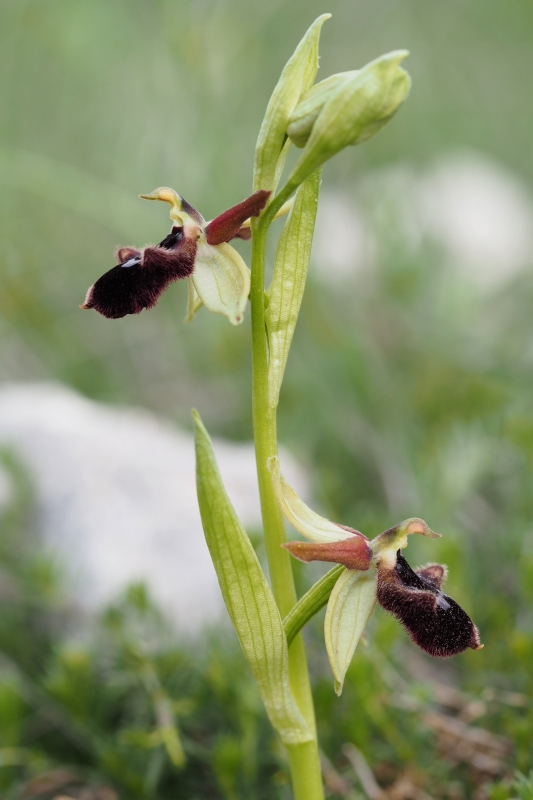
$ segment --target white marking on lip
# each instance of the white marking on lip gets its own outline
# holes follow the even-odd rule
[[[121,267],[131,267],[139,263],[140,263],[140,257],[138,256],[134,256],[127,261],[122,264],[121,263]]]
[[[443,609],[443,610],[447,610],[451,607],[449,602],[445,599],[444,595],[442,593],[438,595],[437,596],[437,605]]]

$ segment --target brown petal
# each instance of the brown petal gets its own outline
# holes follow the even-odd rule
[[[303,562],[320,561],[339,563],[351,570],[368,570],[372,556],[372,552],[366,538],[361,535],[355,535],[353,537],[335,542],[322,543],[293,541],[281,545],[295,557]]]
[[[146,247],[142,253],[131,248],[123,248],[118,252],[137,253],[107,272],[88,290],[85,302],[81,307],[87,309],[93,308],[107,318],[117,319],[127,315],[139,313],[145,308],[153,307],[162,293],[172,282],[189,277],[193,273],[197,246],[196,239],[182,237],[182,229],[174,228],[158,247]]]
[[[378,581],[377,598],[380,605],[400,620],[414,642],[429,655],[437,657],[449,657],[462,652],[468,648],[481,649],[478,630],[469,617],[453,599],[443,593],[436,585],[445,577],[445,568],[438,565],[430,565],[420,570],[418,574],[413,570],[398,550],[396,567],[392,568],[378,567]]]
[[[271,193],[265,190],[259,190],[243,201],[224,212],[209,223],[205,229],[208,244],[215,245],[230,241],[235,236],[240,235],[240,238],[244,238],[240,233],[240,229],[245,220],[257,216],[265,206]]]
[[[117,249],[115,253],[115,257],[117,261],[121,264],[127,261],[131,258],[141,255],[141,251],[132,247],[123,247]]]
[[[442,588],[442,584],[446,580],[447,574],[447,568],[443,565],[435,564],[428,564],[423,567],[419,567],[414,570],[419,577],[431,583],[439,590]]]

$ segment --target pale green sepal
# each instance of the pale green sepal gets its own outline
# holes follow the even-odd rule
[[[229,244],[210,245],[199,239],[194,271],[192,277],[196,292],[206,308],[215,313],[224,314],[232,324],[236,325],[242,322],[246,305],[250,291],[250,272],[239,253]]]
[[[289,177],[287,185],[295,188],[323,163],[347,146],[358,144],[376,134],[392,117],[407,96],[411,82],[408,73],[398,65],[408,55],[408,51],[396,51],[385,55],[368,64],[349,80],[342,83],[325,104],[315,123],[302,153]]]
[[[314,124],[325,104],[339,88],[343,84],[355,76],[360,71],[349,71],[335,74],[313,86],[301,99],[290,118],[287,132],[290,139],[297,147],[304,147],[311,133]]]
[[[283,148],[289,119],[301,96],[313,85],[318,67],[318,45],[321,27],[330,14],[323,14],[313,23],[308,30],[285,67],[270,99],[259,134],[256,147],[254,169],[254,191],[261,189],[274,190],[278,160]]]
[[[252,670],[270,721],[285,744],[290,745],[312,741],[313,737],[295,703],[290,689],[288,666],[288,648],[281,618],[274,598],[250,541],[235,512],[225,490],[217,465],[210,438],[197,412],[193,412],[195,431],[198,499],[204,532],[226,606],[237,632],[243,650]]]
[[[340,576],[331,593],[327,608],[325,620],[325,642],[331,667],[334,675],[336,694],[341,695],[345,676],[360,638],[376,604],[377,579],[375,570],[364,571],[345,570]]]
[[[268,398],[271,409],[275,409],[278,403],[280,390],[294,332],[303,296],[311,252],[321,178],[321,169],[310,176],[298,189],[293,206],[279,240],[276,255],[272,282],[268,292],[268,308],[266,314],[266,321],[269,343]]]
[[[186,323],[190,322],[203,304],[195,289],[194,282],[190,276],[188,279],[188,301],[186,315],[184,321]]]
[[[353,538],[353,534],[314,512],[301,500],[287,482],[281,472],[279,460],[276,456],[268,458],[267,466],[272,475],[273,487],[277,502],[284,516],[298,532],[315,542],[334,542]]]

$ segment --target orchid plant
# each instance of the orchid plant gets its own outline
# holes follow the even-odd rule
[[[236,325],[242,322],[249,297],[252,317],[252,396],[255,448],[270,584],[266,577],[250,541],[226,493],[207,432],[197,412],[193,412],[196,440],[198,498],[204,531],[226,605],[255,678],[268,715],[287,750],[295,799],[321,800],[323,794],[314,710],[301,628],[326,604],[325,641],[338,695],[358,643],[377,602],[401,622],[414,643],[433,657],[446,657],[482,647],[476,627],[465,612],[441,590],[447,568],[435,563],[413,570],[402,554],[410,534],[438,537],[421,518],[410,518],[369,539],[358,531],[320,517],[300,499],[283,477],[277,451],[276,413],[282,381],[306,283],[323,166],[337,152],[370,139],[392,118],[409,93],[411,79],[401,65],[408,52],[398,50],[376,59],[361,69],[338,74],[316,83],[319,35],[327,14],[313,22],[284,69],[268,105],[256,146],[252,195],[209,222],[174,190],[163,186],[142,197],[170,204],[171,231],[156,247],[122,247],[116,252],[118,264],[91,285],[82,308],[93,308],[106,317],[116,319],[151,308],[172,281],[189,280],[188,322],[202,305]],[[297,600],[290,555],[305,562],[320,560],[337,564],[302,597]],[[273,219],[289,214],[277,244],[272,281],[265,291],[266,242]],[[229,242],[236,237],[252,240],[251,271]],[[279,192],[287,155],[293,145],[301,151]],[[286,541],[285,519],[298,532],[312,541]]]

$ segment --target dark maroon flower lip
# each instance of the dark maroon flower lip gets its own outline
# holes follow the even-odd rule
[[[172,231],[163,239],[157,247],[149,247],[139,250],[130,247],[120,248],[116,253],[121,262],[103,275],[88,290],[84,304],[80,307],[86,309],[93,308],[105,317],[111,319],[118,319],[130,314],[139,314],[143,309],[153,307],[163,292],[172,282],[189,277],[193,272],[197,246],[196,237],[187,237],[182,227],[173,227]]]
[[[437,564],[431,564],[414,571],[398,549],[395,568],[378,567],[377,598],[381,606],[395,616],[402,624],[411,638],[420,648],[433,657],[450,657],[471,648],[477,650],[482,648],[477,628],[463,609],[451,598],[442,592],[441,587],[446,575],[446,568]]]

